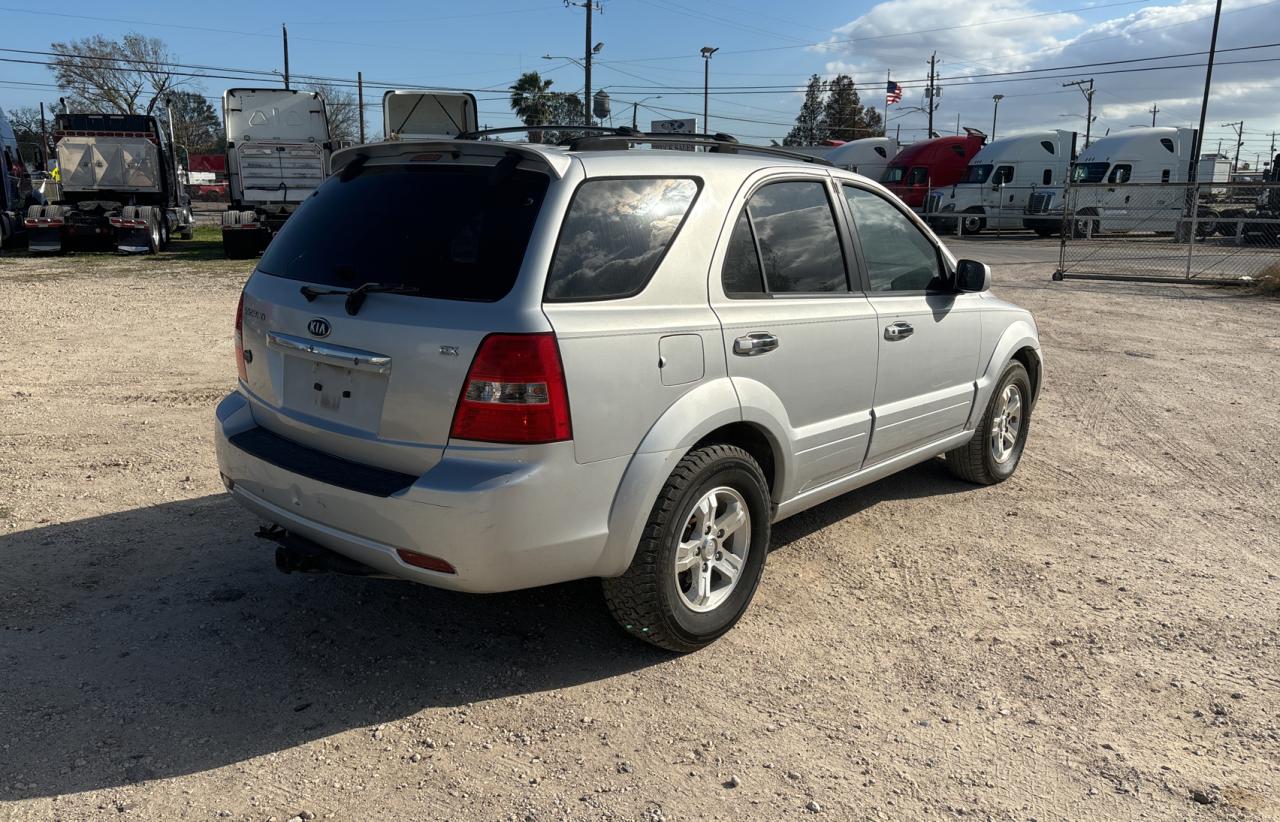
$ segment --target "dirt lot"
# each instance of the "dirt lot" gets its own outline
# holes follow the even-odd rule
[[[231,323],[237,292],[249,268],[196,243],[157,258],[0,256],[0,819],[17,819],[328,819],[932,819],[1278,819],[1280,808],[1280,302],[1214,289],[1050,281],[1046,265],[1000,265],[995,289],[1038,313],[1049,375],[1020,473],[998,488],[972,488],[929,463],[779,525],[765,579],[744,624],[706,651],[678,659],[639,645],[614,630],[592,582],[499,596],[468,597],[395,582],[277,574],[251,519],[224,496],[212,462],[211,408],[233,382]]]

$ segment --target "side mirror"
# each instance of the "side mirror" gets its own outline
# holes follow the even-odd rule
[[[955,277],[956,289],[961,292],[969,293],[989,291],[991,281],[991,270],[989,265],[972,260],[963,259],[957,262]]]

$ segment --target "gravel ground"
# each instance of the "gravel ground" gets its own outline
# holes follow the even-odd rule
[[[743,624],[711,648],[679,659],[635,643],[614,630],[592,582],[489,597],[454,595],[406,583],[278,574],[252,520],[221,492],[211,451],[211,408],[233,384],[231,313],[248,268],[197,242],[154,258],[0,256],[0,817],[6,819],[668,819],[1280,819],[1280,389],[1280,303],[1231,290],[1050,281],[1045,265],[1000,265],[995,290],[1038,313],[1048,376],[1020,472],[1000,487],[976,488],[952,480],[938,464],[923,465],[778,525],[766,577]]]

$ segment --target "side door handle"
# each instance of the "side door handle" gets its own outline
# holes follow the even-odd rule
[[[755,332],[750,334],[736,338],[733,347],[734,354],[741,356],[756,356],[770,352],[779,347],[779,339],[769,332]]]
[[[914,329],[912,325],[903,321],[897,321],[886,327],[884,333],[885,339],[891,341],[904,339],[910,336],[914,333]]]

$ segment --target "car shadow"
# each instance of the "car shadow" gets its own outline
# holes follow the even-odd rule
[[[67,794],[204,771],[346,731],[401,719],[423,710],[560,688],[625,674],[669,660],[671,655],[631,640],[614,627],[593,580],[507,594],[468,596],[402,582],[338,576],[282,575],[273,568],[273,544],[252,537],[256,521],[223,494],[44,526],[0,537],[0,801]],[[782,547],[883,500],[951,493],[973,487],[951,480],[941,465],[924,464],[776,525],[773,546]]]

